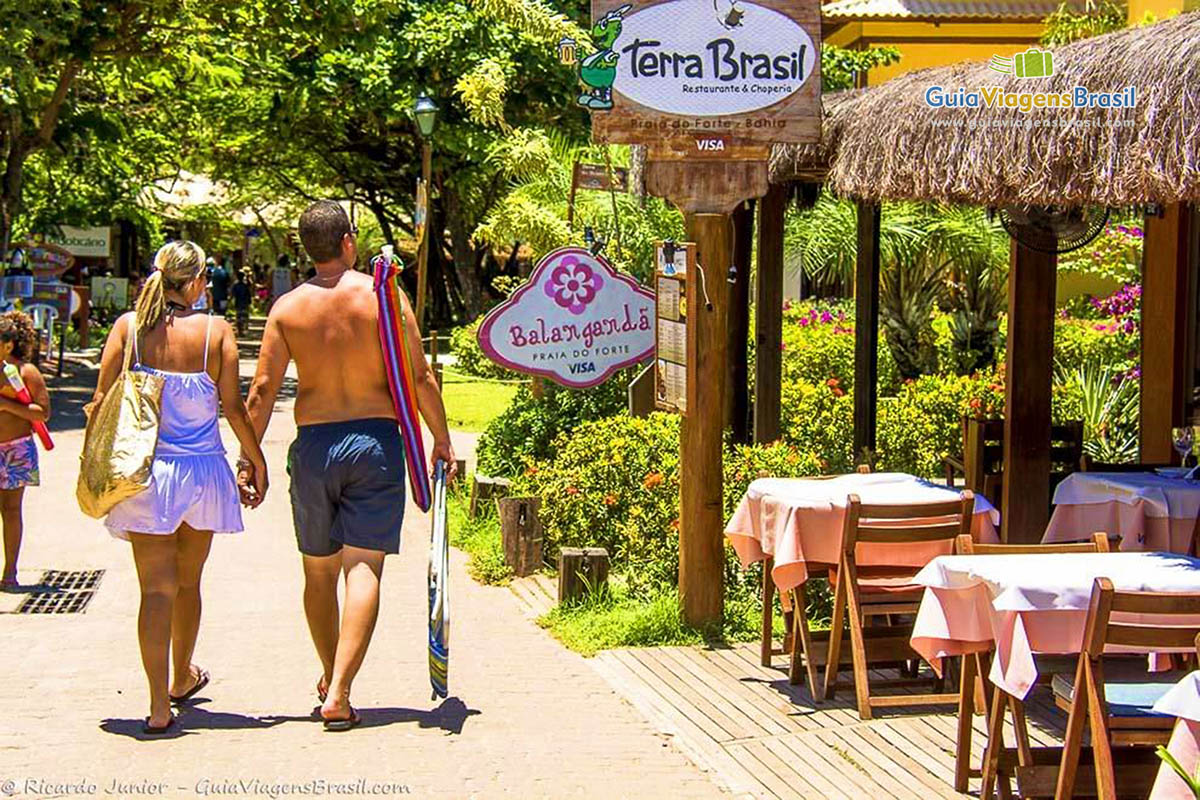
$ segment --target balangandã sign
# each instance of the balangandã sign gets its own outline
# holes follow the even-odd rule
[[[674,138],[720,140],[759,143],[818,141],[820,134],[820,25],[819,0],[592,0],[594,50],[580,54],[579,73],[582,90],[577,102],[592,111],[593,134],[600,141],[651,144]]]
[[[626,275],[618,273],[604,260],[581,248],[563,248],[546,255],[535,268],[529,280],[486,316],[478,331],[478,340],[486,356],[506,368],[551,379],[572,389],[596,386],[620,369],[652,357],[655,345],[654,318],[654,295]]]

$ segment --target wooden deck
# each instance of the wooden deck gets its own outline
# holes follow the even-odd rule
[[[953,791],[956,714],[951,708],[878,711],[874,720],[861,721],[853,705],[853,689],[840,689],[836,700],[815,707],[806,689],[788,684],[785,658],[777,655],[772,669],[760,665],[757,643],[724,648],[669,647],[604,651],[592,660],[594,667],[659,730],[672,736],[678,747],[733,795],[743,798],[800,798],[846,800],[865,798],[895,798],[921,800],[978,796],[979,780],[971,780],[972,796]],[[1043,689],[1027,704],[1033,744],[1059,744],[1065,715],[1054,709]],[[978,766],[985,740],[983,716],[975,717],[972,764]]]
[[[724,647],[663,647],[607,650],[589,660],[593,667],[660,732],[670,736],[675,745],[733,796],[750,800],[857,800],[889,798],[904,800],[938,800],[979,797],[979,779],[970,780],[971,794],[959,794],[952,789],[957,715],[953,707],[877,710],[872,721],[861,721],[854,705],[853,687],[843,686],[834,701],[816,705],[805,688],[787,683],[787,657],[777,655],[771,668],[761,666],[757,642]],[[1065,713],[1055,709],[1046,687],[1037,687],[1026,705],[1033,745],[1060,745]],[[510,588],[527,615],[534,619],[554,607],[556,587],[550,577],[540,574],[511,581]],[[978,767],[986,741],[984,717],[975,716],[971,766]],[[895,672],[875,672],[872,680],[895,677]],[[1006,742],[1013,743],[1012,726],[1006,726]],[[851,679],[847,669],[841,680]]]

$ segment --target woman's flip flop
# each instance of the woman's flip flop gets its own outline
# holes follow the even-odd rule
[[[349,717],[342,719],[324,719],[323,724],[324,730],[330,732],[341,732],[348,731],[359,725],[362,720],[357,710],[351,707]]]
[[[187,692],[180,696],[169,696],[170,703],[178,705],[182,704],[193,697],[207,686],[210,680],[210,674],[202,668],[197,667],[197,678],[196,682]]]
[[[176,724],[177,718],[173,713],[167,724],[159,727],[149,725],[149,717],[145,718],[141,730],[144,735],[153,736],[161,735],[173,731]]]

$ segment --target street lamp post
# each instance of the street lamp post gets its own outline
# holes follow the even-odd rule
[[[413,114],[422,142],[422,184],[425,198],[424,223],[421,227],[417,244],[418,272],[416,306],[415,313],[418,326],[423,334],[425,328],[425,319],[424,315],[428,281],[429,215],[428,210],[431,194],[431,161],[432,157],[431,138],[437,121],[438,107],[433,99],[422,93],[417,99],[413,107]],[[423,211],[418,207],[415,215],[420,215]],[[418,190],[418,204],[422,193]]]
[[[351,226],[355,226],[355,192],[354,194],[355,185],[352,181],[347,179],[343,185],[347,197],[349,201],[349,215]]]

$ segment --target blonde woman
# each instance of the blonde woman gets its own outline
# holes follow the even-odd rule
[[[187,701],[208,684],[209,673],[191,663],[201,616],[200,579],[213,534],[243,531],[238,491],[218,430],[218,401],[251,466],[241,498],[251,507],[259,505],[267,489],[267,468],[239,388],[237,344],[229,323],[192,307],[206,289],[205,252],[189,241],[174,241],[161,248],[155,256],[154,271],[145,282],[133,313],[123,315],[113,327],[104,351],[94,402],[98,403],[120,375],[126,348],[132,348],[132,368],[161,375],[164,379],[161,422],[150,487],[113,507],[105,522],[112,535],[131,542],[141,593],[137,633],[150,691],[150,713],[142,726],[145,734],[163,734],[175,726],[171,705]],[[169,659],[175,668],[169,682]]]

